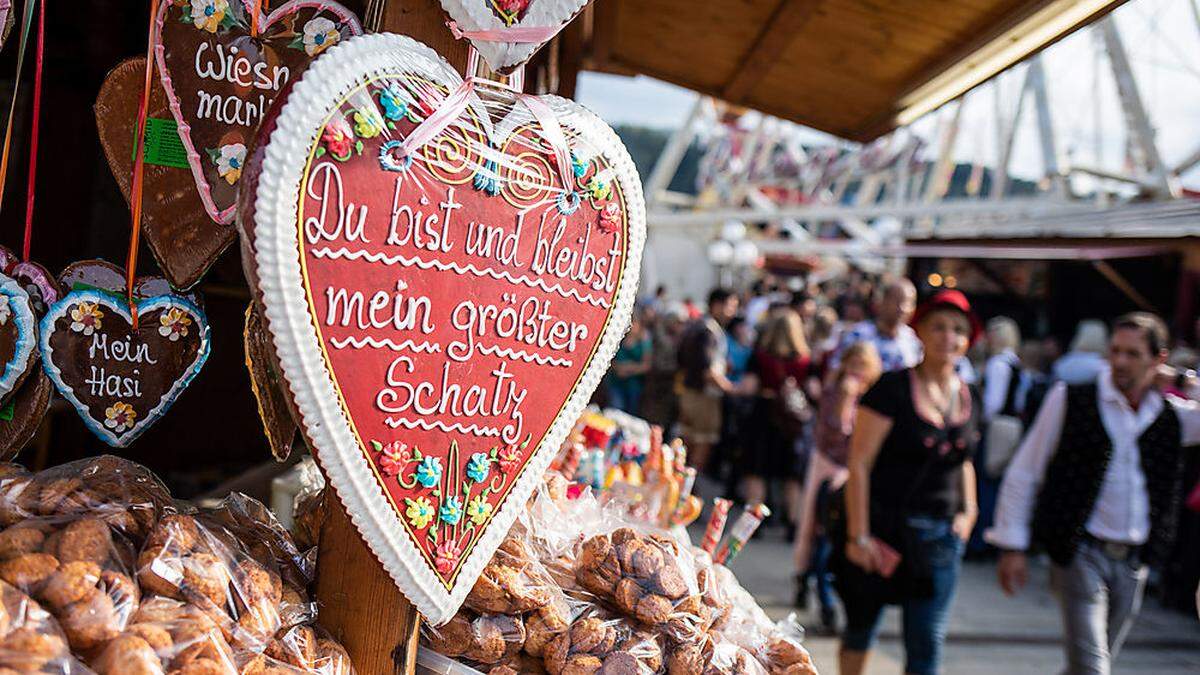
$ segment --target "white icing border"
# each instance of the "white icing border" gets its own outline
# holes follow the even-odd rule
[[[311,148],[329,115],[351,91],[372,78],[422,70],[455,89],[460,76],[428,46],[401,35],[377,34],[352,38],[332,48],[303,74],[279,112],[274,131],[265,147],[254,202],[254,256],[243,263],[255,271],[264,312],[280,365],[304,430],[328,478],[369,547],[400,588],[431,623],[442,624],[453,616],[537,485],[604,374],[627,328],[635,301],[645,233],[645,211],[640,181],[633,163],[616,134],[595,115],[571,101],[557,97],[544,98],[558,116],[597,148],[607,148],[605,156],[623,192],[628,221],[626,259],[614,305],[590,363],[487,529],[463,563],[452,591],[447,592],[414,544],[367,463],[343,411],[312,320],[302,274],[296,222],[301,184]],[[240,224],[244,247],[247,243],[245,224]]]
[[[513,27],[534,27],[551,26],[559,28],[570,22],[591,0],[532,0],[524,15]],[[440,0],[440,4],[461,29],[466,31],[499,30],[509,27],[486,5],[488,0]],[[471,43],[483,58],[496,70],[508,68],[524,63],[545,43],[530,43],[496,42],[471,39]]]
[[[0,379],[0,400],[15,390],[18,383],[29,369],[31,360],[35,357],[37,344],[36,318],[31,307],[31,300],[28,294],[16,280],[4,274],[0,274],[0,294],[10,298],[9,306],[11,317],[17,328],[17,337],[14,347],[14,358],[4,365],[3,375]]]
[[[185,147],[190,167],[198,193],[209,217],[221,224],[229,224],[233,221],[237,207],[237,199],[225,210],[218,209],[212,196],[212,189],[204,170],[203,159],[196,150],[190,134],[190,125],[183,117],[180,101],[174,90],[173,82],[165,63],[165,48],[161,40],[161,32],[171,10],[176,6],[174,2],[162,1],[154,25],[154,47],[156,68],[181,140]],[[362,35],[361,24],[353,12],[332,0],[293,0],[280,6],[266,15],[260,14],[260,34],[288,14],[310,7],[328,11],[347,24],[353,36]],[[255,13],[255,6],[252,0],[241,0],[243,10],[248,15]],[[250,149],[250,141],[258,134],[258,127],[253,127],[246,134],[246,145]],[[240,0],[229,0],[236,3]]]
[[[95,302],[130,322],[131,317],[127,303],[108,293],[91,290],[80,290],[68,293],[49,307],[40,324],[40,343],[43,369],[59,391],[74,407],[90,431],[111,447],[126,447],[136,439],[167,411],[204,365],[211,349],[210,329],[205,313],[195,304],[179,296],[161,295],[138,301],[138,314],[164,308],[179,308],[189,313],[200,331],[197,356],[155,406],[127,432],[119,437],[92,417],[87,408],[75,395],[73,389],[63,381],[60,370],[54,363],[50,339],[56,322],[63,317],[71,305],[80,301]]]

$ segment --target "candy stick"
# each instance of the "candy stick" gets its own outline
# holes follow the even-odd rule
[[[715,550],[724,530],[729,510],[732,504],[730,500],[718,497],[713,500],[713,507],[701,545],[702,549],[712,555]]]
[[[728,564],[736,557],[765,518],[770,515],[770,511],[764,504],[758,504],[746,508],[733,527],[729,538],[718,552],[715,558],[716,563]]]

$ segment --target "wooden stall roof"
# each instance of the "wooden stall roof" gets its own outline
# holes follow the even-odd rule
[[[595,0],[584,67],[609,72],[647,75],[856,141],[868,141],[957,96],[983,80],[1113,9],[1121,0]]]

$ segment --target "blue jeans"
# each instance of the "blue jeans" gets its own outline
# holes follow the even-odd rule
[[[917,529],[919,541],[926,547],[932,570],[933,592],[931,596],[908,599],[901,603],[903,615],[903,636],[906,658],[905,673],[913,675],[937,675],[940,671],[942,649],[945,638],[949,611],[953,599],[960,570],[963,542],[952,532],[952,520],[912,516],[908,521],[909,525]],[[843,635],[842,648],[853,651],[867,651],[873,646],[884,606],[883,602],[875,602],[861,596],[854,598],[843,598],[848,621]]]
[[[640,414],[640,410],[643,381],[642,377],[635,377],[624,379],[613,377],[609,379],[609,406],[634,415]]]

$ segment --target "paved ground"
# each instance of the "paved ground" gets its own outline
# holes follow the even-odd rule
[[[945,673],[949,675],[1054,675],[1062,665],[1057,607],[1047,589],[1046,568],[1038,566],[1026,592],[1012,600],[1003,595],[996,584],[992,564],[972,563],[966,564],[953,611],[946,652]],[[1115,673],[1176,675],[1200,673],[1200,620],[1160,608],[1150,599],[1116,665]],[[732,566],[745,587],[754,594],[772,617],[783,618],[790,612],[793,593],[790,547],[779,540],[778,529],[751,543]],[[880,645],[868,671],[870,675],[903,673],[903,655],[899,638],[900,624],[898,610],[890,609],[881,636]],[[823,675],[836,675],[837,639],[810,634],[806,643]],[[802,619],[815,620],[815,616],[800,615]]]

